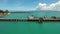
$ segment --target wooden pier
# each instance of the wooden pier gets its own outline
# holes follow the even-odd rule
[[[0,21],[37,21],[41,22],[46,21],[60,21],[60,18],[36,18],[32,19],[26,18],[0,18]]]

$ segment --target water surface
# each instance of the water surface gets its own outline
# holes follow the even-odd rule
[[[20,21],[0,21],[0,34],[60,34],[60,22],[56,21],[58,22],[54,21],[56,22],[45,22],[41,23],[37,22],[32,22],[22,21],[24,22]],[[0,18],[26,18],[31,15],[34,15],[36,17],[42,17],[47,16],[48,17],[55,16],[60,17],[59,13],[60,15],[60,12],[33,12],[31,13],[12,13],[9,15],[3,16]]]

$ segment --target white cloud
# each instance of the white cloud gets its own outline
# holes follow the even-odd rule
[[[60,11],[60,1],[58,1],[58,2],[50,4],[50,5],[45,4],[47,3],[39,3],[37,7],[36,6],[35,10],[55,10]]]

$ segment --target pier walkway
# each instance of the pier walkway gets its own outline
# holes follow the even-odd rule
[[[60,21],[60,18],[35,18],[31,19],[27,18],[0,18],[0,21],[40,21],[38,22],[45,21]]]

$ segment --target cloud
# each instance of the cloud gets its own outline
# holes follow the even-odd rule
[[[60,11],[60,1],[58,1],[58,2],[50,4],[50,5],[45,4],[47,3],[39,3],[37,7],[36,6],[35,10],[55,10]]]

